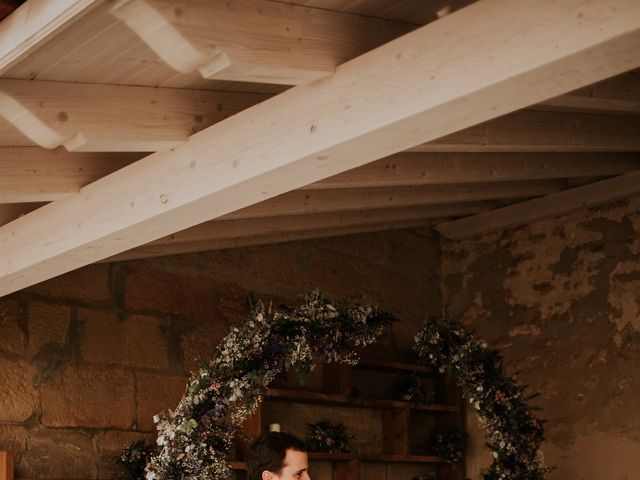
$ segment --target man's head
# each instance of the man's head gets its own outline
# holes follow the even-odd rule
[[[305,443],[291,434],[277,432],[269,432],[258,437],[252,444],[247,453],[247,480],[310,480],[308,473],[308,462]]]

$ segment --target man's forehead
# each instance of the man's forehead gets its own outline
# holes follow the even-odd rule
[[[283,466],[285,467],[290,466],[294,468],[306,468],[308,461],[307,457],[307,453],[297,450],[291,449],[287,449],[285,455]]]

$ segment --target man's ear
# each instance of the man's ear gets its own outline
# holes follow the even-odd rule
[[[261,480],[272,480],[275,478],[275,474],[273,472],[266,470],[262,471]]]

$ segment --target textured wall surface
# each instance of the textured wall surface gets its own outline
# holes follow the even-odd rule
[[[584,211],[507,232],[459,242],[444,242],[442,246],[442,282],[444,303],[451,316],[462,318],[493,346],[501,349],[510,371],[521,371],[519,378],[541,395],[535,402],[549,421],[544,451],[547,461],[557,467],[549,479],[594,480],[628,480],[640,478],[640,284],[640,198],[629,201]],[[473,479],[473,468],[486,463],[480,452],[468,462],[468,473]]]
[[[113,478],[115,458],[122,448],[143,435],[153,439],[153,414],[175,405],[183,391],[188,372],[211,355],[214,347],[232,323],[242,320],[246,314],[245,300],[250,291],[264,298],[295,303],[316,286],[333,298],[362,293],[397,315],[401,320],[381,347],[388,355],[408,348],[425,311],[440,309],[438,241],[415,232],[394,232],[225,251],[116,264],[91,266],[0,299],[0,450],[14,450],[17,455],[17,477],[69,479]],[[363,434],[379,440],[380,430],[362,415]],[[330,465],[317,465],[319,480]],[[385,479],[384,467],[375,477]]]

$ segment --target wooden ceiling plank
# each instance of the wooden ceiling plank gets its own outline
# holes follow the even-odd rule
[[[0,204],[0,225],[6,224],[18,218],[23,215],[35,210],[43,205],[42,203],[21,203],[19,204]]]
[[[322,189],[387,187],[409,185],[423,185],[484,182],[495,182],[594,176],[611,176],[626,173],[640,169],[640,155],[636,153],[488,153],[484,152],[466,153],[426,153],[400,153],[317,182],[301,188],[315,190]]]
[[[538,181],[504,182],[465,184],[437,185],[414,187],[394,187],[347,189],[295,190],[221,217],[225,219],[250,218],[360,210],[461,203],[486,200],[528,198],[560,191],[566,188],[566,180],[543,180]]]
[[[321,9],[312,9],[290,4],[260,0],[236,0],[232,2],[204,0],[121,0],[112,7],[111,13],[132,29],[156,54],[176,71],[185,74],[198,71],[204,78],[277,84],[296,85],[310,82],[331,75],[337,66],[409,31],[416,27],[402,23],[363,17]]]
[[[169,149],[185,142],[191,134],[264,100],[268,96],[255,94],[141,87],[0,79],[0,115],[31,140],[45,148],[53,148],[63,145],[70,151],[106,152],[135,151],[149,152]]]
[[[80,191],[82,187],[119,169],[141,158],[145,154],[135,153],[70,153],[63,149],[47,150],[37,147],[0,147],[0,203],[48,202],[69,197]]]
[[[419,206],[339,212],[332,212],[257,218],[226,219],[222,217],[161,238],[151,243],[157,245],[165,245],[206,240],[240,238],[249,236],[322,229],[338,227],[352,227],[373,224],[422,221],[437,218],[454,217],[468,215],[495,208],[496,202],[487,201],[483,202],[470,202],[462,204]]]
[[[173,255],[195,253],[216,250],[282,243],[333,237],[411,228],[416,228],[429,226],[434,222],[430,220],[413,220],[378,224],[374,223],[365,225],[340,227],[312,230],[303,230],[291,232],[259,235],[226,239],[217,239],[178,243],[167,245],[160,245],[150,244],[133,249],[102,261],[103,262],[112,262]]]
[[[102,1],[100,0],[56,0],[54,1],[29,1],[22,5],[9,16],[0,23],[0,74],[4,73],[13,65],[25,57],[35,49],[62,31]]]
[[[606,9],[601,2],[537,0],[533,1],[487,0],[462,9],[340,66],[331,77],[289,90],[191,136],[187,142],[169,151],[155,153],[87,186],[76,196],[53,202],[0,228],[0,296],[11,292],[272,197],[440,137],[640,66],[640,3],[629,0],[606,0]],[[576,14],[577,8],[591,22],[582,22]]]
[[[461,239],[510,228],[564,215],[584,208],[600,205],[635,196],[640,195],[640,171],[638,171],[552,194],[539,198],[484,212],[471,216],[438,225],[436,229],[445,238],[454,240]]]
[[[640,71],[632,71],[607,80],[541,103],[537,106],[554,110],[570,110],[588,112],[627,114],[640,114]]]
[[[604,152],[619,152],[640,151],[640,123],[637,116],[613,115],[603,115],[582,113],[521,110],[466,129],[425,144],[411,148],[412,152]]]
[[[297,215],[291,215],[274,218],[258,218],[227,220],[223,219],[211,221],[171,235],[148,244],[122,253],[105,260],[109,262],[175,254],[252,245],[282,242],[341,235],[425,226],[438,219],[472,214],[495,207],[496,202],[472,202],[467,204],[401,208],[385,208],[376,210]]]

